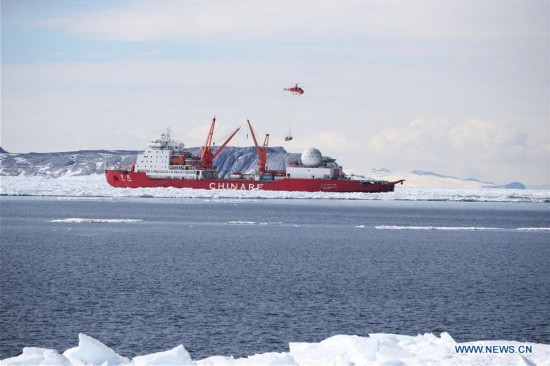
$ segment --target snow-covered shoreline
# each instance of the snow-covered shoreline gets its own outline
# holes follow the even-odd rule
[[[32,347],[25,347],[21,355],[0,361],[1,365],[177,365],[217,366],[236,365],[473,365],[550,365],[550,345],[509,341],[480,341],[464,343],[458,343],[447,333],[442,333],[439,337],[430,333],[414,336],[390,334],[371,334],[367,337],[351,335],[337,335],[316,343],[289,343],[289,352],[269,352],[239,358],[217,355],[194,361],[182,344],[169,350],[140,356],[135,356],[131,359],[121,356],[98,340],[81,333],[79,337],[79,346],[68,349],[62,353],[52,349]]]
[[[405,186],[396,186],[395,192],[385,193],[356,193],[294,192],[219,190],[205,190],[166,188],[154,188],[122,189],[108,186],[102,173],[84,176],[67,176],[56,178],[52,178],[37,176],[0,176],[0,196],[50,196],[73,197],[103,197],[128,198],[151,197],[157,198],[244,199],[325,199],[348,200],[379,200],[428,201],[491,202],[517,202],[550,203],[550,190],[522,190],[483,188],[413,188]]]

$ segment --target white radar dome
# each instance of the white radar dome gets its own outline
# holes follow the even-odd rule
[[[314,148],[307,148],[301,155],[301,164],[307,167],[316,167],[320,165],[322,161],[322,155],[320,151],[318,149]]]

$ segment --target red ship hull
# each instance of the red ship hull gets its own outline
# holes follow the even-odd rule
[[[106,170],[105,173],[107,181],[111,186],[123,188],[132,188],[167,187],[213,190],[217,189],[240,190],[292,191],[317,192],[389,192],[394,191],[394,185],[404,182],[401,180],[393,182],[379,181],[365,181],[342,179],[305,179],[285,178],[278,180],[264,180],[228,179],[206,179],[202,180],[154,178],[149,177],[143,172],[136,172],[120,170]]]

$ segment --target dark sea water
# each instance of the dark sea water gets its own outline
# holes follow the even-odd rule
[[[365,335],[382,332],[412,335],[428,332],[448,332],[458,341],[493,339],[550,343],[550,231],[532,228],[550,228],[549,204],[450,202],[259,200],[140,199],[72,199],[1,197],[0,359],[20,354],[24,346],[54,348],[61,352],[77,345],[79,331],[92,336],[126,357],[166,350],[182,343],[195,360],[213,355],[243,356],[270,351],[288,351],[288,342],[315,342],[336,334]],[[67,222],[67,218],[81,218],[80,222]],[[105,219],[138,220],[109,222]]]

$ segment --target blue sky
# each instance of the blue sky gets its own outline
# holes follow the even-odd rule
[[[212,115],[218,116],[217,134],[220,139],[250,118],[259,134],[271,133],[271,145],[281,145],[294,153],[314,145],[326,155],[335,156],[348,172],[366,173],[373,167],[404,171],[422,169],[465,178],[471,177],[505,183],[515,179],[530,184],[550,184],[550,6],[548,1],[196,1],[83,1],[57,0],[2,1],[2,109],[1,146],[12,152],[77,150],[82,149],[140,149],[167,126],[190,147],[203,143]],[[306,94],[296,97],[281,90],[295,81],[305,84]],[[234,141],[234,145],[249,145],[244,132]],[[283,140],[291,124],[294,138],[289,144]]]

